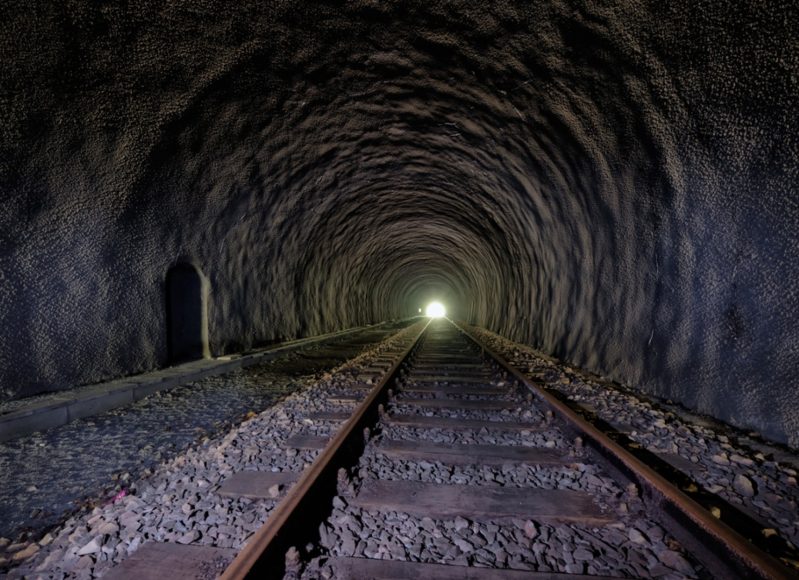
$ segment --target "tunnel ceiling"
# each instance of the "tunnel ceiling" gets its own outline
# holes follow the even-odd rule
[[[799,390],[797,386],[797,201],[799,75],[796,4],[789,2],[489,2],[447,1],[102,3],[78,1],[48,3],[6,2],[1,9],[0,184],[4,199],[0,219],[0,382],[4,399],[140,371],[166,363],[164,279],[172,264],[194,263],[209,281],[209,335],[215,355],[264,343],[413,314],[429,300],[440,298],[454,315],[649,392],[799,445]]]

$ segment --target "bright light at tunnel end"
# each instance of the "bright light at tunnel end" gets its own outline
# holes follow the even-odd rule
[[[446,312],[445,308],[441,303],[437,302],[431,302],[426,308],[426,316],[433,318],[440,318],[445,316]]]

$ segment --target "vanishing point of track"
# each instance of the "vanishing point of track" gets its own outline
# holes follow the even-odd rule
[[[281,577],[295,565],[299,549],[319,541],[319,526],[331,512],[333,500],[346,487],[347,477],[357,466],[371,435],[391,426],[425,430],[493,429],[528,433],[555,424],[570,437],[569,457],[561,457],[563,451],[522,447],[429,443],[389,439],[380,443],[380,452],[391,456],[457,463],[496,464],[519,462],[568,465],[569,461],[597,462],[645,504],[647,514],[673,536],[707,576],[777,578],[791,575],[781,562],[758,549],[553,396],[530,381],[454,323],[436,319],[423,327],[405,349],[385,359],[386,373],[378,385],[372,387],[315,459],[224,573],[225,580],[252,577]],[[583,521],[601,524],[606,516],[582,492],[527,490],[473,489],[463,486],[374,481],[365,483],[350,501],[367,509],[406,511],[422,516],[428,510],[453,517],[447,510],[456,505],[475,518],[501,518],[529,512],[531,518],[546,521]],[[414,564],[387,559],[332,558],[333,563],[352,577],[410,574]],[[518,405],[518,396],[526,398],[530,411],[528,421],[509,420],[500,410]],[[484,413],[484,418],[458,419],[458,409]],[[426,571],[448,577],[444,566],[433,566]],[[317,418],[342,419],[340,412]],[[453,578],[465,570],[453,568]],[[490,568],[473,568],[475,574]]]

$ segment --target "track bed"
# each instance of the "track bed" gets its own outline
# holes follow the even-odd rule
[[[701,578],[733,574],[779,577],[784,571],[777,562],[747,546],[680,497],[679,491],[633,462],[588,425],[584,425],[545,396],[535,392],[494,355],[487,352],[448,320],[433,321],[402,359],[393,362],[377,387],[343,382],[307,416],[314,426],[329,425],[328,435],[300,433],[286,444],[319,454],[275,513],[224,573],[227,579],[253,574],[291,578],[519,578],[603,577]]]
[[[535,386],[452,322],[441,320],[411,326],[357,359],[347,362],[306,390],[256,418],[210,449],[217,476],[210,481],[179,480],[186,518],[204,522],[185,532],[151,536],[108,574],[110,578],[299,578],[460,578],[508,580],[519,578],[677,578],[790,577],[779,562],[753,547],[569,409]],[[135,507],[113,517],[121,526]],[[187,461],[206,465],[208,453]],[[253,532],[248,537],[222,521]]]

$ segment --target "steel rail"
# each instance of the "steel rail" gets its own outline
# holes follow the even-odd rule
[[[391,367],[378,385],[374,387],[310,466],[303,471],[298,481],[271,513],[263,526],[258,529],[221,576],[221,580],[238,580],[249,577],[268,578],[282,578],[285,572],[285,558],[287,550],[293,546],[299,548],[318,537],[318,527],[309,528],[308,522],[316,522],[321,514],[329,513],[332,498],[336,495],[337,475],[340,468],[354,465],[362,454],[365,447],[364,429],[376,425],[379,418],[378,407],[388,399],[389,386],[396,377],[403,363],[414,350],[430,324],[429,319],[412,342]]]
[[[670,532],[718,578],[750,578],[781,579],[796,578],[795,573],[777,559],[752,544],[737,532],[713,516],[705,509],[662,476],[546,390],[544,383],[530,379],[508,363],[504,358],[485,344],[461,324],[450,321],[516,380],[522,384],[556,415],[569,425],[617,471],[626,478],[636,482],[648,495],[649,507],[658,510]]]

